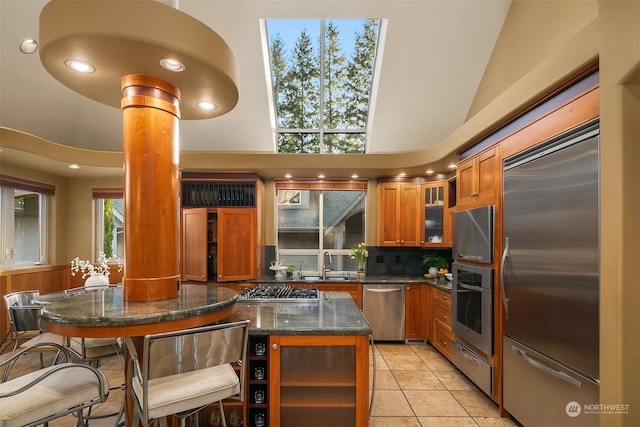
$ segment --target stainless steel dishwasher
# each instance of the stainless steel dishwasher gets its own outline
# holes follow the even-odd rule
[[[405,286],[401,284],[363,284],[363,312],[373,332],[373,341],[394,341],[405,340]]]

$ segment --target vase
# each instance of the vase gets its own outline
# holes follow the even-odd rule
[[[358,262],[357,271],[357,275],[360,279],[361,278],[365,277],[365,264],[364,260]]]
[[[95,286],[104,287],[108,287],[109,285],[109,281],[107,276],[103,274],[97,273],[92,273],[85,281],[84,286],[87,287],[97,287]]]
[[[433,275],[431,276],[437,277],[438,269],[435,267],[430,267],[428,270],[428,274]]]

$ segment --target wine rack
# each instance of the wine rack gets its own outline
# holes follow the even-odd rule
[[[251,427],[265,427],[269,425],[268,409],[269,397],[268,393],[269,367],[269,340],[267,336],[254,336],[249,338],[247,384],[246,390],[247,418],[245,425]]]

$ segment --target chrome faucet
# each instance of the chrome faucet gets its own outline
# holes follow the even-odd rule
[[[303,275],[302,274],[302,269],[303,265],[306,265],[304,261],[301,261],[299,269],[299,273],[298,278],[302,279]]]
[[[323,280],[326,280],[327,274],[330,270],[330,269],[324,261],[324,258],[323,259],[323,265],[322,276]],[[332,258],[331,254],[327,251],[324,252],[324,257],[329,256],[329,264],[333,263],[332,262]]]

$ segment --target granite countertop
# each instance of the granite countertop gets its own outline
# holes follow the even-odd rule
[[[342,285],[351,283],[374,284],[424,284],[436,287],[443,290],[451,292],[451,283],[447,280],[443,278],[431,279],[427,279],[422,276],[401,276],[379,275],[367,275],[362,277],[349,276],[348,280],[336,280],[330,276],[328,280],[304,280],[288,277],[284,280],[278,280],[273,276],[264,276],[254,280],[248,280],[247,283],[256,283],[264,285],[272,285],[301,283],[331,285]],[[336,276],[340,278],[344,276]]]
[[[122,301],[122,287],[113,287],[97,289],[79,289],[72,292],[58,292],[39,296],[37,302],[44,304],[43,311],[43,318],[46,322],[57,325],[87,328],[113,328],[156,324],[176,321],[213,314],[233,308],[238,299],[238,294],[230,288],[196,285],[181,285],[179,297],[164,300],[139,302],[135,301]]]
[[[350,296],[348,292],[319,292],[319,300],[310,302],[238,302],[234,314],[229,318],[224,320],[235,321],[250,319],[251,323],[249,331],[249,335],[315,335],[319,336],[334,335],[371,335],[371,330],[366,320]]]

